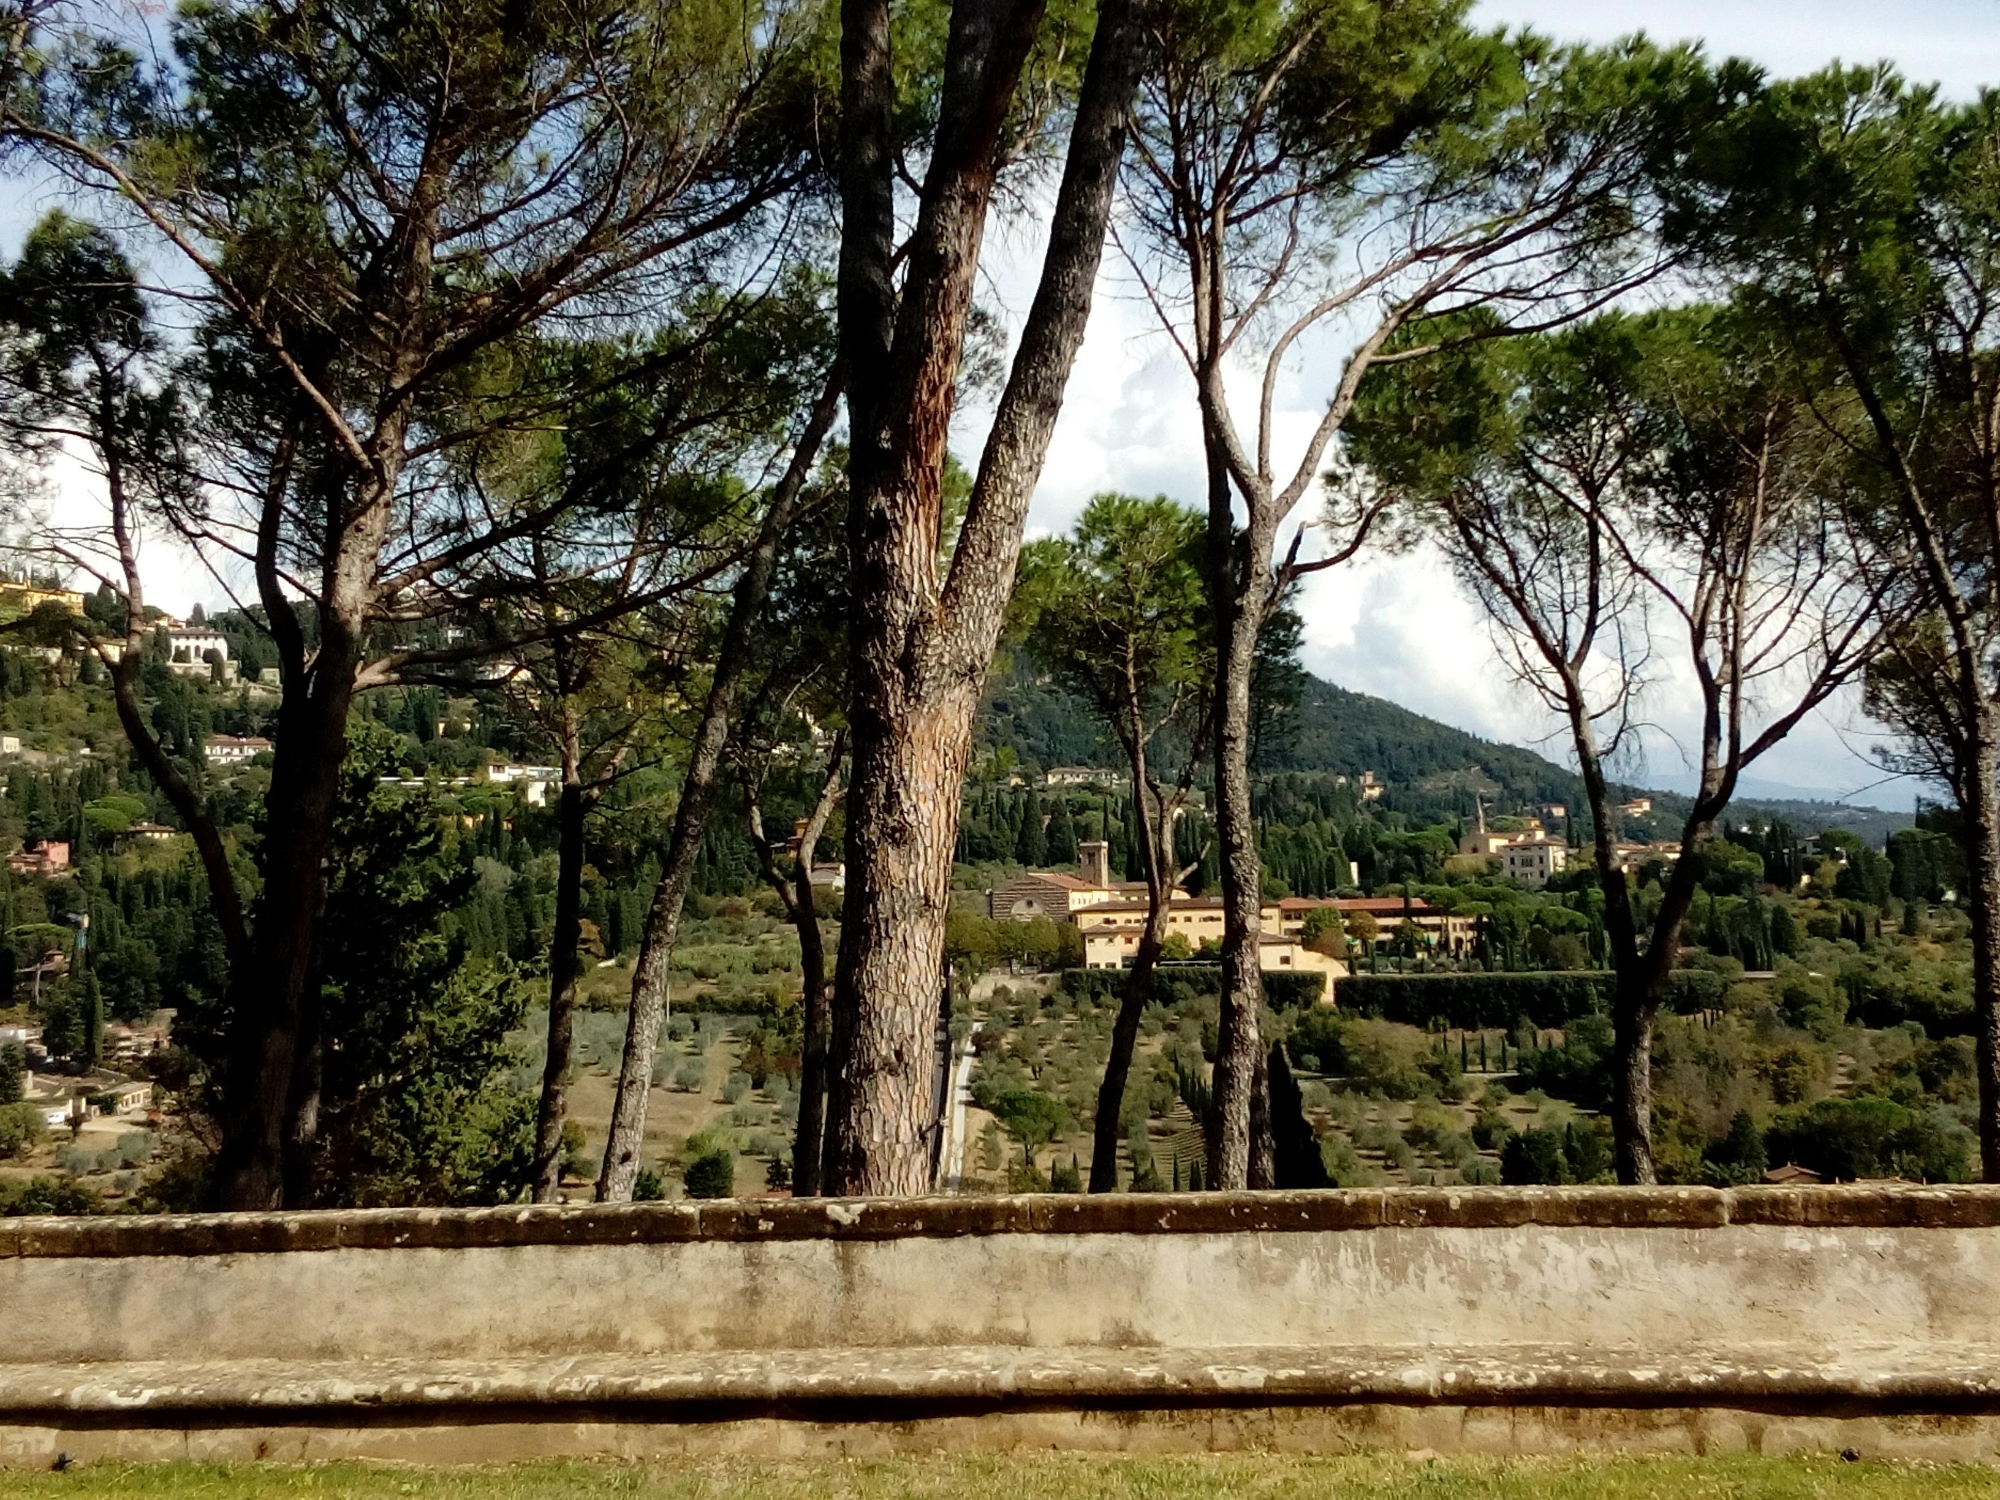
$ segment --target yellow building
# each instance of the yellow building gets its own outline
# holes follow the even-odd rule
[[[1476,918],[1441,911],[1420,898],[1387,897],[1327,898],[1289,897],[1263,904],[1261,918],[1264,931],[1302,939],[1307,915],[1317,909],[1331,909],[1340,915],[1351,939],[1353,917],[1363,913],[1374,920],[1381,941],[1391,940],[1405,921],[1413,925],[1430,945],[1442,953],[1461,955],[1471,952],[1476,940]]]
[[[1148,915],[1146,902],[1117,902],[1095,907],[1079,915],[1078,922],[1084,941],[1085,968],[1118,969],[1127,965],[1135,955]],[[1268,922],[1259,946],[1260,968],[1267,972],[1319,972],[1337,978],[1347,975],[1347,965],[1338,959],[1307,948],[1296,934],[1283,934]],[[1167,914],[1167,935],[1184,937],[1192,949],[1206,942],[1220,943],[1223,932],[1222,904],[1219,900],[1182,897],[1170,904]]]

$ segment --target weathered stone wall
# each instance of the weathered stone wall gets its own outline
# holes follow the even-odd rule
[[[1374,1444],[1523,1451],[1577,1445],[1829,1447],[1960,1457],[2000,1455],[2000,1190],[1990,1189],[1470,1190],[825,1202],[0,1222],[0,1461],[45,1462],[53,1453],[378,1454],[439,1459],[546,1453],[773,1452],[1018,1444],[1127,1448]]]

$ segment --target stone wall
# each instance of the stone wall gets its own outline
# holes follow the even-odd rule
[[[46,1463],[55,1453],[501,1458],[542,1453],[804,1452],[1027,1445],[1156,1450],[1263,1444],[1531,1451],[1578,1446],[1832,1448],[1956,1458],[2000,1456],[2000,1190],[1895,1188],[1517,1189],[689,1204],[554,1209],[0,1221],[0,1462]]]

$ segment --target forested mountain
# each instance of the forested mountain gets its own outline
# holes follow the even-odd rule
[[[1274,711],[1260,741],[1259,770],[1358,776],[1371,771],[1385,784],[1379,808],[1433,820],[1471,814],[1475,794],[1503,813],[1559,802],[1576,811],[1583,801],[1577,774],[1531,750],[1485,739],[1378,697],[1354,692],[1299,671],[1293,700]],[[1034,772],[1056,766],[1121,767],[1122,759],[1085,704],[1036,672],[1031,661],[1016,656],[999,662],[990,678],[978,732],[991,769],[1015,767]],[[1746,798],[1732,809],[1734,816],[1781,816],[1803,837],[1829,827],[1846,827],[1874,846],[1913,822],[1913,814],[1827,801]],[[1683,795],[1632,786],[1627,793],[1649,795],[1656,809],[1649,821],[1664,835],[1688,805]]]

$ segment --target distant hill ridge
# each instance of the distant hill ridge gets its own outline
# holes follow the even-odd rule
[[[1379,776],[1388,786],[1383,806],[1424,816],[1448,817],[1470,812],[1475,794],[1507,812],[1557,802],[1576,809],[1584,796],[1576,773],[1531,750],[1482,738],[1384,699],[1346,689],[1308,674],[1300,674],[1296,701],[1265,730],[1258,760],[1261,771]],[[982,746],[1010,748],[1018,762],[1037,771],[1056,766],[1120,767],[1121,759],[1085,705],[1051,682],[1040,680],[1018,661],[1001,664],[990,679],[979,728]],[[1892,830],[1912,824],[1912,815],[1813,799],[1741,799],[1731,815],[1746,818],[1753,811],[1786,818],[1802,836],[1840,825],[1877,844]],[[1683,794],[1626,787],[1625,795],[1648,795],[1664,819],[1678,819],[1689,803]]]

